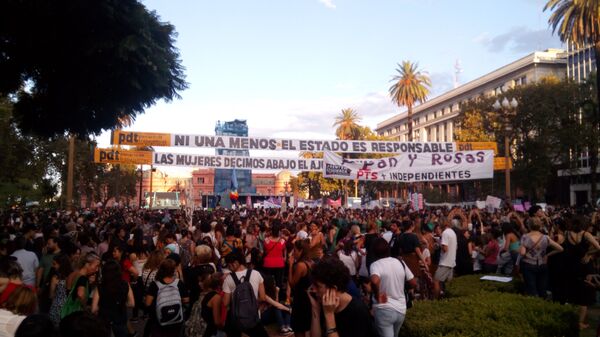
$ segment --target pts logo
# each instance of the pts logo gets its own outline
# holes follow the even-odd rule
[[[357,171],[357,176],[356,178],[360,180],[377,180],[378,176],[378,172],[375,172],[368,169],[361,169]]]

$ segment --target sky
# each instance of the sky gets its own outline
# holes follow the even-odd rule
[[[430,99],[453,88],[455,65],[458,59],[462,70],[458,77],[459,84],[464,84],[535,51],[562,47],[561,43],[548,26],[549,11],[543,12],[545,0],[376,0],[372,1],[360,0],[144,0],[144,4],[159,15],[160,19],[174,25],[178,34],[176,43],[190,88],[180,93],[182,98],[169,102],[161,101],[138,117],[129,130],[139,131],[211,135],[218,120],[246,119],[249,126],[249,136],[303,139],[334,139],[334,118],[345,108],[354,108],[362,118],[360,124],[375,128],[377,124],[404,111],[391,103],[388,91],[398,63],[407,60],[418,63],[419,68],[429,74],[432,84]],[[290,157],[290,153],[255,151],[250,155]],[[109,146],[109,135],[105,133],[98,137],[99,146]],[[208,151],[188,148],[177,152],[204,153]]]

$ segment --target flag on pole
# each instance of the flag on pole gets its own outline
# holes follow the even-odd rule
[[[233,191],[237,191],[238,188],[238,184],[236,170],[234,169],[232,170],[231,185],[231,190]]]

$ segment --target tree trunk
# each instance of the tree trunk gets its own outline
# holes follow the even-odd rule
[[[408,126],[408,141],[411,142],[413,141],[413,129],[412,110],[412,106],[410,105],[407,106]]]
[[[592,204],[595,205],[598,197],[597,184],[597,176],[596,172],[598,165],[598,139],[593,139],[589,148],[590,172],[591,194]],[[596,78],[596,112],[594,117],[593,122],[595,126],[593,134],[595,138],[595,133],[599,131],[600,125],[600,77],[597,75],[600,70],[600,40],[595,45]]]

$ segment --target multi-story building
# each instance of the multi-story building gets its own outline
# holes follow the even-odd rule
[[[453,142],[456,120],[460,112],[460,104],[478,97],[487,97],[499,95],[505,90],[518,86],[536,82],[544,77],[553,76],[561,79],[565,77],[566,71],[567,56],[564,50],[556,49],[549,49],[545,51],[537,51],[530,54],[478,78],[431,99],[420,105],[413,108],[413,140],[423,142]],[[378,124],[375,130],[380,135],[391,137],[400,141],[408,141],[408,114],[404,112]],[[452,196],[459,196],[461,184],[449,182],[435,185]],[[401,193],[406,196],[407,191],[405,190]]]
[[[223,195],[232,189],[232,179],[235,177],[237,181],[237,189],[240,195],[250,195],[256,193],[256,189],[252,185],[252,171],[245,169],[235,169],[235,176],[232,169],[216,169],[214,173],[214,195]],[[248,137],[248,127],[245,120],[236,120],[232,121],[222,122],[218,121],[215,127],[215,131],[216,135],[236,136],[244,137]],[[239,156],[249,156],[249,150],[221,149],[216,149],[216,155]]]
[[[448,142],[454,140],[454,133],[455,121],[459,114],[461,103],[482,96],[494,96],[509,88],[534,82],[551,75],[560,78],[565,78],[566,53],[559,49],[549,49],[542,52],[534,52],[526,56],[476,79],[431,99],[420,105],[413,108],[413,140],[425,142]],[[396,138],[401,141],[408,141],[408,117],[406,113],[402,113],[378,124],[375,131],[380,135]]]
[[[582,204],[588,202],[591,198],[591,191],[589,157],[587,151],[582,151],[579,155],[575,163],[576,169],[564,170],[559,170],[558,175],[569,180],[569,199],[571,205]],[[593,46],[588,46],[581,48],[577,48],[572,42],[567,42],[567,76],[572,80],[578,83],[585,81],[589,77],[590,73],[596,70],[596,56]]]
[[[596,70],[596,64],[595,51],[592,45],[582,48],[577,48],[572,42],[567,42],[567,76],[571,79],[579,83],[587,79],[590,73]]]

